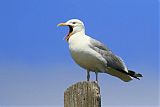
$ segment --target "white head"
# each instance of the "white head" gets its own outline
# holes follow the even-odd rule
[[[85,28],[83,22],[77,19],[72,19],[68,21],[67,22],[58,24],[58,26],[68,26],[69,28],[69,32],[65,38],[67,41],[68,41],[71,36],[76,33],[81,32],[85,32]]]

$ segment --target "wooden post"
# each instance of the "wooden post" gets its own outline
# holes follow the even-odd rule
[[[101,100],[100,93],[100,89],[97,83],[98,82],[92,81],[93,82],[87,81],[82,81],[84,82],[79,82],[75,84],[74,84],[67,89],[64,93],[64,107],[101,107]]]

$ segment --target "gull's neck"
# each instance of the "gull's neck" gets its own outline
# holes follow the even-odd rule
[[[85,34],[85,29],[84,28],[82,29],[78,30],[80,29],[76,30],[73,29],[73,31],[72,35],[79,33],[84,34]]]
[[[69,44],[73,42],[77,42],[82,40],[86,37],[85,32],[85,30],[80,30],[82,31],[74,32],[73,33],[69,39],[68,44],[69,42]]]

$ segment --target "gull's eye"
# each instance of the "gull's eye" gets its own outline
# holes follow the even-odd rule
[[[72,22],[72,24],[76,24],[76,22]]]

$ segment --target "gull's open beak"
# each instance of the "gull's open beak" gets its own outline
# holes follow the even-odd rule
[[[61,23],[56,26],[67,26],[69,25],[65,23]]]
[[[72,34],[73,29],[71,25],[65,23],[61,23],[56,26],[68,26],[69,28],[69,32],[68,33],[64,38],[67,42]]]

